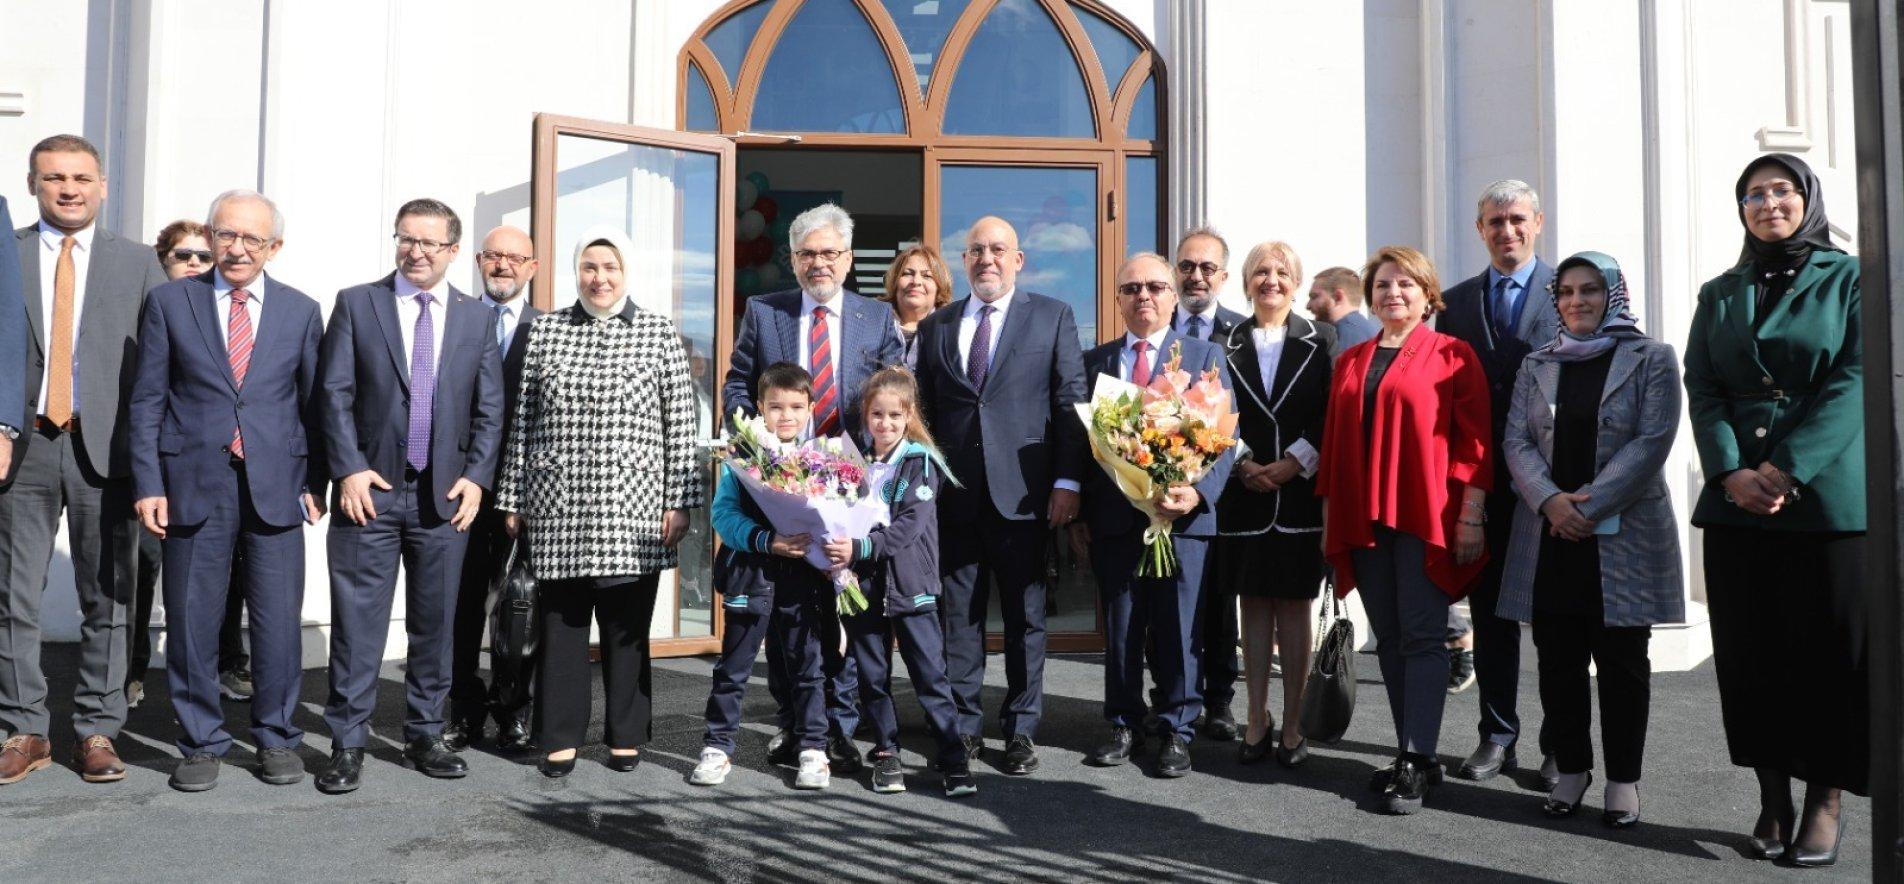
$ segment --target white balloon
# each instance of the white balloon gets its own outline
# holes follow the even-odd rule
[[[739,210],[744,212],[750,209],[757,200],[759,195],[757,187],[750,181],[743,178],[737,184],[736,205]]]
[[[749,209],[741,214],[738,221],[738,239],[742,242],[750,241],[760,236],[766,228],[766,223],[763,215],[756,210]]]

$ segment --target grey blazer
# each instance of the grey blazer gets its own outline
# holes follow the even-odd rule
[[[125,416],[137,360],[137,339],[145,294],[167,281],[153,248],[96,228],[85,283],[85,299],[80,317],[76,349],[80,363],[78,385],[85,453],[94,471],[108,478],[123,478],[131,475]],[[41,302],[41,248],[37,223],[15,231],[28,325],[23,380],[27,403],[18,427],[22,430],[21,443],[14,446],[15,470],[31,441],[34,417],[39,413],[38,395],[45,369],[47,322]]]
[[[1669,345],[1646,338],[1622,340],[1615,350],[1601,397],[1594,479],[1579,490],[1591,496],[1580,508],[1583,516],[1598,523],[1616,514],[1621,518],[1618,532],[1598,537],[1605,626],[1636,626],[1680,622],[1685,618],[1677,528],[1663,472],[1678,426],[1682,400],[1677,358]],[[1538,507],[1559,490],[1551,479],[1555,404],[1561,365],[1540,351],[1528,355],[1518,375],[1501,452],[1520,498],[1515,510],[1496,614],[1526,623],[1532,619],[1535,573],[1545,523]]]

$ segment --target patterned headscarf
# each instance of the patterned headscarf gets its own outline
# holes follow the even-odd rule
[[[1600,252],[1586,251],[1574,255],[1559,263],[1549,290],[1558,312],[1558,289],[1560,280],[1571,268],[1584,267],[1596,271],[1601,277],[1607,292],[1606,308],[1598,327],[1588,335],[1577,336],[1568,331],[1563,318],[1555,341],[1535,352],[1559,362],[1583,361],[1600,355],[1617,345],[1619,339],[1645,337],[1638,327],[1638,320],[1630,311],[1630,295],[1623,272],[1613,258]]]
[[[577,279],[577,306],[589,315],[599,319],[620,313],[626,305],[628,296],[627,287],[630,282],[631,270],[629,264],[635,250],[631,239],[621,230],[606,225],[589,228],[576,243],[573,256],[573,264]],[[596,243],[604,243],[615,250],[620,260],[624,275],[624,289],[622,297],[609,310],[599,311],[592,307],[581,291],[580,274],[583,253]]]

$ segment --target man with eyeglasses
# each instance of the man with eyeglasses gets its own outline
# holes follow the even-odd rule
[[[446,274],[459,249],[462,222],[447,204],[424,197],[401,205],[394,223],[395,273],[339,292],[322,343],[320,407],[328,476],[339,485],[328,541],[333,624],[329,669],[330,697],[323,715],[334,739],[331,763],[316,781],[320,791],[339,795],[359,788],[400,561],[404,566],[407,649],[403,764],[430,777],[455,778],[467,775],[467,764],[444,740],[446,704],[452,682],[453,628],[469,534],[498,463],[505,404],[495,311],[447,284]]]
[[[849,435],[864,451],[867,443],[861,416],[861,389],[874,372],[903,361],[903,347],[890,305],[843,289],[852,267],[853,219],[842,207],[827,202],[799,214],[789,225],[790,257],[798,288],[758,296],[748,301],[722,387],[723,420],[739,411],[748,416],[758,413],[753,396],[760,374],[779,361],[806,367],[813,380],[809,436]],[[828,642],[827,669],[828,758],[833,774],[850,775],[863,766],[851,738],[858,725],[857,672],[851,657],[832,653],[836,646]],[[764,621],[754,628],[766,630],[769,690],[776,702],[778,730],[767,746],[770,760],[791,762],[799,749],[792,717],[792,685],[773,630]],[[709,717],[738,716],[739,708],[714,710],[711,697]]]
[[[500,703],[501,681],[486,687],[479,674],[481,646],[488,615],[488,592],[493,579],[506,567],[511,541],[503,525],[502,514],[493,509],[493,496],[485,490],[481,507],[470,529],[453,626],[452,678],[449,719],[444,730],[445,743],[457,751],[483,739],[486,719],[492,715],[498,726],[496,748],[506,752],[523,752],[531,746],[527,682],[533,674],[526,671],[509,674],[523,689],[511,692],[519,699],[505,706]],[[504,405],[502,437],[506,441],[513,418],[530,323],[541,314],[525,296],[538,268],[530,235],[507,224],[487,233],[476,259],[483,290],[482,302],[492,312],[493,333],[501,353]]]
[[[60,517],[64,512],[82,624],[72,722],[78,739],[73,762],[87,782],[121,781],[126,772],[112,745],[126,719],[127,602],[133,595],[137,538],[132,529],[125,415],[128,353],[136,346],[141,306],[146,292],[166,280],[152,249],[98,228],[97,221],[108,190],[98,150],[78,135],[55,135],[36,144],[29,153],[28,190],[38,200],[39,223],[15,231],[23,308],[0,322],[26,321],[26,344],[0,371],[0,383],[18,386],[5,397],[11,411],[0,415],[0,452],[8,463],[0,479],[0,661],[0,785],[12,783],[50,764],[48,686],[41,664],[41,604]]]
[[[149,294],[140,336],[137,374],[129,410],[135,507],[146,530],[163,541],[162,591],[167,615],[167,672],[171,701],[181,732],[175,744],[184,760],[175,768],[169,784],[180,791],[201,792],[215,788],[223,756],[232,745],[218,691],[219,634],[225,619],[235,554],[241,553],[242,585],[248,610],[254,692],[250,710],[261,781],[274,785],[297,784],[305,774],[298,754],[303,734],[294,722],[302,673],[303,525],[321,518],[324,482],[316,451],[318,427],[311,413],[317,385],[321,311],[314,300],[263,272],[283,244],[284,218],[272,201],[253,191],[235,189],[215,198],[208,213],[209,239],[218,257],[213,272],[170,282]]]
[[[1033,738],[1042,716],[1042,688],[1046,643],[1046,545],[1052,528],[1066,526],[1077,516],[1079,484],[1087,467],[1086,438],[1073,406],[1087,395],[1076,320],[1066,302],[1015,287],[1026,258],[1014,228],[1002,218],[988,216],[975,222],[966,233],[963,261],[971,294],[922,319],[915,338],[920,399],[926,419],[959,483],[941,491],[941,618],[946,637],[946,662],[969,758],[977,759],[983,747],[982,691],[988,598],[996,587],[1002,613],[1008,689],[999,717],[1006,744],[1003,769],[1008,775],[1028,775],[1039,767]]]
[[[1490,266],[1481,273],[1449,288],[1443,295],[1446,309],[1437,316],[1436,329],[1466,341],[1479,357],[1491,389],[1493,450],[1501,451],[1510,401],[1523,359],[1533,348],[1555,340],[1561,320],[1548,291],[1555,271],[1534,253],[1544,222],[1538,194],[1524,181],[1509,179],[1490,183],[1478,201],[1475,228],[1490,256]],[[1472,668],[1481,695],[1480,743],[1454,774],[1469,780],[1485,780],[1516,767],[1520,724],[1517,707],[1521,643],[1519,622],[1494,616],[1517,497],[1513,491],[1506,457],[1496,457],[1494,488],[1480,512],[1463,512],[1463,516],[1484,519],[1489,560],[1469,595],[1473,644]],[[1543,738],[1540,777],[1550,784],[1559,775]],[[1463,633],[1457,611],[1450,609],[1450,633]],[[1464,655],[1456,655],[1454,665],[1461,665]],[[1451,672],[1451,687],[1461,674]]]
[[[1170,323],[1178,334],[1206,341],[1221,340],[1246,316],[1219,305],[1219,295],[1228,278],[1227,263],[1229,256],[1227,241],[1213,228],[1206,225],[1192,229],[1179,240],[1176,252],[1175,275],[1181,299]]]

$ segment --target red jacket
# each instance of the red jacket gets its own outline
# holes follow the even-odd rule
[[[1422,539],[1427,545],[1426,568],[1429,578],[1454,600],[1463,597],[1486,561],[1486,554],[1465,566],[1456,564],[1452,548],[1456,520],[1460,515],[1463,484],[1492,490],[1489,389],[1481,364],[1469,344],[1423,325],[1412,331],[1382,379],[1377,393],[1371,445],[1365,445],[1363,429],[1364,379],[1380,336],[1346,350],[1335,365],[1315,493],[1328,500],[1324,555],[1335,570],[1337,593],[1344,596],[1357,585],[1350,551],[1374,546],[1373,526],[1377,523]]]

